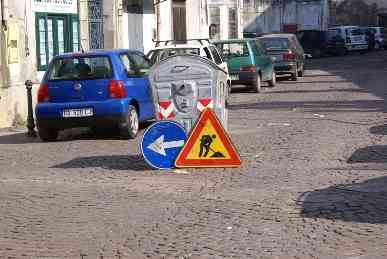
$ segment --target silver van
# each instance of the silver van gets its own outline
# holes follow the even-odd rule
[[[338,27],[333,27],[328,29],[330,35],[335,35],[339,36],[345,40],[345,46],[348,52],[349,51],[364,51],[368,50],[368,45],[365,33],[363,31],[360,27],[356,26],[336,26]]]

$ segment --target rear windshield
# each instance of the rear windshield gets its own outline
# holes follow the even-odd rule
[[[364,35],[364,32],[360,29],[351,29],[350,31],[349,29],[349,34],[353,36]]]
[[[340,30],[338,29],[329,29],[327,35],[328,33],[328,38],[330,39],[340,37]]]
[[[288,39],[282,38],[261,38],[261,41],[264,46],[266,49],[267,50],[277,50],[277,49],[281,50],[285,49],[289,49],[289,44]]]
[[[215,44],[218,49],[222,54],[225,59],[229,58],[238,57],[244,57],[249,56],[249,52],[247,44],[244,42],[237,42],[235,43],[217,43]]]
[[[168,57],[181,54],[185,54],[200,55],[200,49],[198,48],[172,48],[168,49],[162,49],[154,50],[148,53],[148,55],[147,55],[151,62],[153,64],[157,63],[167,58]]]
[[[48,80],[76,80],[99,79],[106,79],[112,77],[112,73],[111,64],[108,57],[104,56],[97,57],[82,57],[66,58],[56,59],[53,63],[50,69],[48,76]]]

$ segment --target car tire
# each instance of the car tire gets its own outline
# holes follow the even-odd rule
[[[345,56],[347,53],[347,49],[345,48],[340,48],[338,54],[340,56]]]
[[[271,87],[275,87],[276,83],[276,76],[275,72],[273,72],[271,80],[268,81],[268,86]]]
[[[252,88],[255,93],[258,93],[262,91],[261,84],[261,77],[262,76],[258,75],[256,81],[253,85]]]
[[[302,67],[298,72],[298,77],[303,77],[304,75],[304,64]]]
[[[128,110],[126,117],[125,126],[120,128],[120,133],[122,137],[132,139],[136,138],[137,135],[139,131],[139,117],[137,109],[133,105],[129,105]]]
[[[41,140],[47,142],[51,142],[56,141],[58,136],[59,130],[55,129],[45,128],[38,128],[38,133]]]
[[[291,74],[290,79],[292,81],[297,81],[298,79],[298,68],[296,67],[294,72]]]

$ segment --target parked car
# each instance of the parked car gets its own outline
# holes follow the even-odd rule
[[[305,52],[315,58],[318,58],[325,55],[344,55],[346,52],[345,40],[338,35],[331,35],[328,31],[314,30],[302,30],[297,32],[297,37]]]
[[[147,77],[147,72],[151,65],[142,52],[126,50],[111,50],[109,51],[98,51],[86,53],[72,53],[60,55],[53,58],[45,74],[38,91],[38,102],[35,110],[38,130],[41,140],[50,141],[56,140],[59,131],[67,128],[80,127],[118,127],[123,137],[135,138],[139,130],[139,122],[153,119],[155,114],[151,95],[151,91]]]
[[[232,81],[232,85],[237,84],[247,85],[256,92],[261,92],[261,81],[267,82],[269,86],[274,87],[276,83],[276,79],[272,59],[267,54],[264,48],[257,39],[231,39],[227,40],[215,41],[213,42],[222,54],[224,58],[227,62],[231,80]]]
[[[189,43],[184,43],[177,41],[172,40],[166,41],[156,41],[156,48],[148,52],[147,57],[153,65],[170,56],[181,54],[191,54],[200,56],[208,59],[215,63],[218,67],[227,72],[227,79],[229,90],[231,89],[231,80],[229,75],[227,63],[225,62],[215,46],[207,39],[193,39],[191,40],[185,40]],[[160,44],[164,44],[163,46],[159,46]]]
[[[290,75],[291,80],[296,81],[300,77],[304,76],[305,64],[305,55],[304,51],[297,38],[294,34],[273,34],[269,35],[266,35],[260,38],[268,54],[274,58],[274,63],[275,73],[278,75]]]
[[[337,27],[333,27],[328,29],[329,32],[332,37],[336,36],[335,35],[339,36],[345,40],[345,44],[347,51],[357,51],[364,52],[368,49],[368,45],[365,33],[362,31],[360,27],[356,26],[339,26]]]
[[[387,37],[386,39],[387,30],[383,27],[365,27],[365,31],[373,34],[375,39],[375,43],[374,48],[376,49],[380,49],[382,48],[387,50]]]

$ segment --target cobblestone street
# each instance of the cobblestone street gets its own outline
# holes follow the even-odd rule
[[[238,169],[203,169],[160,171],[150,169],[138,153],[138,140],[129,141],[109,136],[90,136],[87,132],[69,131],[61,136],[61,141],[49,143],[27,138],[24,133],[14,130],[0,131],[0,258],[206,258],[248,258],[281,259],[296,258],[381,259],[387,257],[387,127],[386,123],[387,71],[387,51],[376,51],[366,54],[308,60],[306,76],[297,82],[282,80],[273,88],[265,87],[263,93],[257,94],[237,89],[231,96],[229,107],[229,133],[243,160],[242,167]]]

